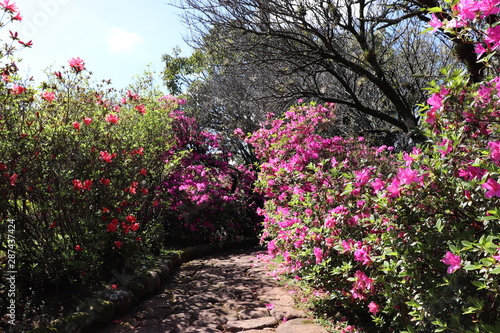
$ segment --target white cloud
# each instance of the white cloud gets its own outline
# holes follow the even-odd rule
[[[134,46],[134,44],[142,42],[143,40],[142,36],[136,33],[131,33],[119,28],[113,27],[107,31],[108,48],[111,53],[115,53],[130,52]]]

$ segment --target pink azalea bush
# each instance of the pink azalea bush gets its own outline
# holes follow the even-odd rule
[[[320,288],[318,306],[346,324],[344,331],[353,331],[353,324],[370,331],[439,332],[443,331],[470,332],[495,332],[499,330],[500,310],[497,302],[500,265],[497,259],[500,240],[499,184],[500,146],[498,125],[500,78],[493,77],[472,85],[462,73],[450,71],[443,85],[433,85],[427,105],[422,108],[425,133],[429,141],[410,152],[393,154],[390,147],[369,148],[364,145],[362,138],[355,140],[329,136],[328,127],[335,123],[333,106],[305,105],[294,107],[282,118],[271,117],[249,140],[262,162],[257,188],[265,197],[263,241],[267,243],[269,256],[281,258],[275,274],[293,276],[310,288]],[[442,9],[435,9],[431,24],[434,29],[443,29],[475,43],[479,57],[487,63],[500,44],[497,26],[491,26],[483,20],[499,11],[496,2],[474,1],[460,1],[447,12],[452,14],[448,20],[440,20]]]
[[[291,108],[282,119],[272,118],[249,139],[262,163],[257,187],[265,197],[263,241],[267,242],[269,255],[283,259],[276,273],[299,277],[301,281],[322,290],[322,301],[328,303],[328,308],[337,310],[340,317],[356,318],[357,324],[395,330],[426,331],[442,327],[452,327],[465,330],[475,326],[491,330],[500,311],[496,305],[496,274],[500,273],[500,267],[494,257],[498,249],[497,197],[489,194],[488,180],[497,167],[491,138],[497,131],[495,122],[477,123],[458,118],[471,110],[464,111],[451,100],[447,100],[438,111],[439,119],[429,125],[427,134],[436,144],[425,145],[409,153],[393,154],[389,147],[371,148],[364,145],[362,139],[354,140],[328,136],[328,127],[335,123],[333,106],[304,105]],[[469,98],[476,99],[478,95],[471,93]],[[492,94],[496,100],[497,93],[495,89]],[[451,107],[445,112],[446,102]]]

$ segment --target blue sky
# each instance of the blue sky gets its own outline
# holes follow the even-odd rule
[[[38,82],[47,78],[43,70],[50,66],[56,71],[72,57],[81,57],[85,62],[86,68],[94,73],[96,79],[111,79],[114,87],[120,89],[131,83],[133,76],[143,73],[150,63],[153,70],[160,72],[162,68],[161,56],[165,53],[171,53],[174,47],[179,46],[183,55],[190,55],[190,49],[183,40],[187,32],[179,16],[179,11],[162,0],[36,0],[15,0],[23,18],[23,22],[10,24],[6,29],[18,31],[20,38],[24,41],[33,40],[33,48],[25,49],[15,55],[22,59],[18,65],[22,73],[30,73]]]

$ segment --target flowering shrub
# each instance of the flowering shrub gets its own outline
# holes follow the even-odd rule
[[[67,293],[99,287],[103,280],[110,278],[112,269],[135,268],[139,258],[156,253],[180,240],[186,243],[225,240],[246,235],[255,235],[256,221],[251,215],[253,173],[244,167],[230,164],[231,154],[220,145],[221,138],[199,130],[193,119],[184,116],[179,110],[186,101],[170,96],[162,96],[150,91],[143,95],[139,86],[137,91],[117,92],[104,82],[94,85],[90,83],[92,78],[81,57],[70,58],[66,67],[51,74],[37,89],[16,75],[17,68],[14,63],[5,64],[0,88],[0,260],[6,247],[7,220],[15,221],[17,253],[17,304],[24,304],[17,309],[16,318],[23,320],[30,316],[29,307],[44,302],[56,292]],[[10,20],[21,20],[16,7],[5,0],[0,6]],[[11,33],[12,42],[18,41],[24,48],[32,44],[19,41],[17,34]],[[16,48],[11,44],[0,56],[10,56]]]
[[[263,241],[267,241],[269,256],[282,258],[275,274],[289,274],[306,285],[320,290],[314,293],[326,309],[369,331],[378,332],[382,330],[414,332],[497,332],[500,326],[500,310],[497,303],[500,268],[499,182],[500,148],[498,123],[500,78],[494,77],[473,85],[462,73],[450,71],[444,84],[432,86],[428,105],[422,107],[423,123],[429,142],[409,152],[393,154],[390,147],[370,148],[357,141],[329,136],[327,128],[334,120],[333,108],[313,105],[293,107],[282,120],[271,117],[249,140],[262,162],[258,185],[259,192],[266,196]],[[436,29],[443,29],[475,44],[481,61],[488,63],[500,44],[497,32],[498,25],[491,25],[490,15],[500,12],[495,1],[458,1],[443,16],[441,8],[432,8],[433,18],[430,24]],[[345,332],[356,331],[351,324],[344,328]]]
[[[167,167],[168,175],[158,189],[161,204],[170,207],[168,211],[168,219],[164,225],[170,230],[179,230],[170,241],[182,243],[196,242],[217,241],[244,235],[256,237],[261,219],[254,214],[259,200],[253,193],[254,172],[241,165],[235,165],[231,163],[232,154],[226,148],[221,145],[222,140],[219,136],[199,129],[194,118],[188,117],[181,111],[173,111],[172,116],[172,129],[175,134],[176,142],[164,156]],[[190,235],[187,239],[179,238],[179,235]]]
[[[276,274],[288,274],[322,290],[319,294],[328,307],[370,329],[374,325],[392,330],[425,331],[447,329],[492,331],[500,312],[495,302],[498,291],[496,276],[500,271],[498,260],[498,194],[496,185],[496,141],[492,139],[497,132],[496,123],[485,118],[471,118],[472,110],[463,110],[462,105],[475,105],[485,115],[496,116],[497,88],[489,90],[488,112],[484,103],[477,104],[480,96],[474,92],[482,87],[469,87],[470,91],[458,90],[462,79],[455,77],[446,88],[438,88],[430,100],[431,108],[424,111],[436,117],[428,117],[428,137],[437,144],[424,146],[409,153],[392,154],[390,147],[370,148],[365,146],[362,139],[354,140],[328,136],[328,127],[335,122],[332,106],[297,106],[288,111],[283,119],[271,119],[249,139],[262,163],[257,187],[266,198],[263,240],[267,240],[269,255],[283,258]],[[432,106],[434,100],[439,100],[445,104]],[[482,85],[491,88],[495,81]],[[451,97],[459,95],[460,103]]]

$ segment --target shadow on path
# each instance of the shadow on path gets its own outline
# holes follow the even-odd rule
[[[95,332],[100,333],[200,333],[241,332],[254,333],[263,332],[294,333],[325,333],[324,329],[305,319],[305,313],[294,308],[294,302],[290,294],[268,275],[264,263],[255,257],[263,252],[259,247],[242,250],[232,251],[194,260],[183,264],[160,293],[144,302],[131,313],[112,324]]]

